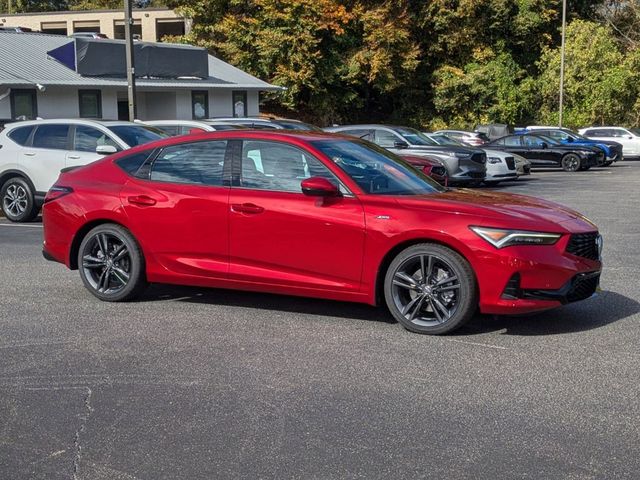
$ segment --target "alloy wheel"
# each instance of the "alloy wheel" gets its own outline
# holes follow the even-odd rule
[[[9,215],[13,217],[18,217],[24,214],[28,207],[28,194],[26,190],[23,186],[16,183],[12,183],[7,188],[3,200],[3,210]]]
[[[392,288],[392,297],[396,307],[409,322],[419,326],[428,327],[441,325],[450,320],[455,314],[460,303],[460,294],[461,284],[453,266],[439,256],[423,254],[410,257],[398,266],[393,275]]]
[[[107,295],[117,294],[123,290],[129,283],[132,271],[132,261],[131,254],[124,240],[111,233],[99,232],[92,237],[85,245],[82,256],[82,266],[86,280],[96,292]]]
[[[564,171],[571,172],[579,171],[581,162],[579,157],[574,154],[567,154],[562,160],[562,167]]]

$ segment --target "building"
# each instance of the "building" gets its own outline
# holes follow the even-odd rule
[[[127,85],[123,41],[78,39],[38,33],[0,32],[0,119],[33,118],[87,118],[128,119]],[[208,54],[204,49],[183,45],[135,42],[136,50],[141,49],[137,64],[136,75],[145,75],[136,79],[138,116],[141,120],[164,119],[190,119],[257,115],[259,111],[259,95],[261,91],[273,91],[281,88],[262,81]],[[143,50],[154,54],[145,58]]]
[[[124,10],[96,10],[94,11],[73,11],[38,13],[8,14],[0,14],[0,27],[23,27],[44,33],[67,36],[79,32],[96,32],[104,34],[111,39],[124,39]],[[174,35],[183,35],[190,30],[191,21],[178,16],[172,9],[147,8],[147,9],[133,9],[133,27],[132,31],[135,38],[151,42],[161,41],[165,36]]]

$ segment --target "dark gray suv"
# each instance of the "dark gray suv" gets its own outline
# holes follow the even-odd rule
[[[447,167],[449,183],[464,184],[483,182],[486,174],[486,154],[483,150],[471,147],[459,146],[439,145],[417,130],[406,127],[369,124],[371,125],[349,125],[324,128],[326,132],[340,133],[368,140],[399,155],[424,156],[432,157],[441,161]]]

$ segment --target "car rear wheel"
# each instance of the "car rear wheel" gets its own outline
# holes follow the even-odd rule
[[[477,309],[478,297],[475,275],[470,265],[462,256],[450,249],[440,245],[425,243],[409,247],[401,252],[391,263],[385,276],[384,291],[386,303],[393,316],[407,329],[416,333],[433,334],[446,334],[458,328],[471,319]]]
[[[581,160],[579,156],[573,153],[569,153],[564,156],[561,161],[561,165],[563,170],[567,172],[575,172],[581,169]]]
[[[13,222],[28,222],[34,219],[38,214],[39,210],[35,202],[34,193],[32,188],[26,180],[20,177],[15,177],[6,181],[3,185],[0,191],[0,196],[2,199],[2,210],[7,219]]]
[[[133,299],[141,294],[147,286],[144,257],[138,243],[128,230],[118,225],[112,224],[104,224],[96,227],[87,234],[80,245],[78,257],[78,264],[80,275],[85,286],[93,295],[104,301],[124,301]]]

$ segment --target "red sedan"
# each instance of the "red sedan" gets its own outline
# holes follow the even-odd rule
[[[400,156],[415,168],[433,179],[441,185],[448,185],[448,174],[446,168],[439,160],[421,156],[409,155],[403,155]]]
[[[319,133],[295,133],[240,130],[176,137],[128,150],[64,173],[48,193],[44,207],[44,256],[78,270],[86,289],[103,301],[121,301],[136,297],[152,282],[260,291],[386,305],[394,317],[410,331],[437,334],[452,331],[471,318],[477,310],[493,314],[518,314],[540,311],[590,297],[596,292],[599,283],[601,238],[595,225],[578,213],[553,203],[529,197],[443,188],[393,154],[358,139]]]

